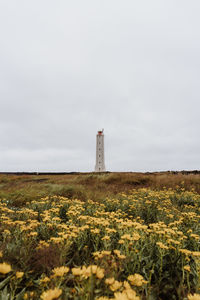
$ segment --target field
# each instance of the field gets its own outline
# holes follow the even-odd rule
[[[41,299],[45,300],[58,299],[96,299],[100,300],[113,299],[125,300],[148,299],[181,299],[196,300],[200,299],[200,175],[196,174],[168,173],[156,173],[152,174],[130,173],[78,174],[54,175],[18,175],[0,174],[0,300]]]

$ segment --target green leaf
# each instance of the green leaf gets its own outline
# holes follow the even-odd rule
[[[0,290],[8,283],[12,275],[11,275],[5,279],[4,280],[0,282]]]
[[[23,299],[26,288],[24,288],[21,292],[16,295],[16,300],[23,300],[24,298]]]
[[[6,286],[3,291],[0,292],[0,300],[9,300],[10,299],[10,295],[7,291],[7,286]]]

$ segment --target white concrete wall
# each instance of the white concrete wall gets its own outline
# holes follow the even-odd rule
[[[96,159],[95,172],[102,172],[106,171],[105,167],[104,154],[104,135],[103,133],[101,134],[97,134],[96,139]]]

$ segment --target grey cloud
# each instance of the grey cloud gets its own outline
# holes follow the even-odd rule
[[[95,163],[95,136],[98,129],[105,128],[105,155],[107,169],[115,171],[147,171],[175,169],[200,169],[199,117],[200,39],[199,1],[152,1],[134,2],[128,0],[124,2],[114,0],[97,2],[92,1],[56,2],[50,0],[29,2],[25,1],[10,1],[2,0],[0,6],[0,171],[34,170],[43,171],[92,171]]]

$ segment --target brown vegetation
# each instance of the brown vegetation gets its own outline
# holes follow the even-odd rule
[[[177,189],[182,188],[186,190],[193,190],[200,194],[200,176],[199,172],[173,172],[151,173],[114,173],[88,173],[60,174],[25,174],[21,175],[11,174],[0,174],[0,198],[11,199],[13,206],[22,206],[31,201],[47,195],[53,196],[56,195],[67,197],[71,199],[77,198],[81,200],[91,199],[97,201],[104,199],[107,195],[109,197],[117,194],[121,192],[128,192],[134,188],[149,187],[156,190],[167,188]]]

